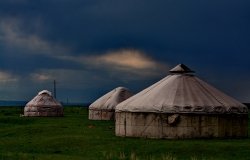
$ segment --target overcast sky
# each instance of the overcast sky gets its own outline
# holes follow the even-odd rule
[[[178,64],[183,63],[195,71],[197,76],[231,96],[243,102],[250,102],[250,0],[195,0],[189,1],[171,0],[49,0],[0,0],[0,100],[29,100],[37,94],[40,90],[45,89],[52,91],[54,78],[57,82],[57,97],[60,101],[81,102],[91,102],[103,94],[119,86],[127,87],[135,93],[147,87],[168,75],[168,70]]]

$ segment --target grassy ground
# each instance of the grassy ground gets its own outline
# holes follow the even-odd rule
[[[12,159],[27,160],[25,159],[44,160],[54,159],[63,160],[63,159],[70,160],[106,160],[110,159],[125,160],[185,160],[212,160],[216,159],[223,160],[232,160],[239,159],[250,160],[250,138],[246,139],[223,140],[223,139],[206,140],[201,139],[197,140],[163,140],[136,138],[130,138],[116,137],[114,133],[114,122],[110,121],[92,121],[88,120],[88,112],[86,108],[74,107],[65,107],[65,116],[56,118],[35,118],[19,117],[20,109],[16,107],[0,107],[0,159]]]

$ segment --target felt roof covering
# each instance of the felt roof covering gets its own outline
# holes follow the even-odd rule
[[[37,96],[35,96],[32,100],[27,103],[25,107],[31,107],[38,106],[36,107],[43,106],[49,106],[51,107],[56,106],[54,107],[58,106],[62,106],[60,102],[59,102],[52,96],[51,92],[47,91],[48,90],[44,90],[40,92],[39,92]]]
[[[147,112],[170,113],[214,113],[219,114],[226,113],[230,113],[247,114],[248,112],[247,107],[233,98],[225,94],[192,74],[193,71],[183,64],[180,64],[170,70],[170,75],[169,75],[158,82],[147,88],[130,98],[117,105],[116,112]]]
[[[117,105],[118,104],[123,101],[127,99],[133,95],[133,93],[128,89],[124,87],[118,87],[107,93],[98,99],[89,106],[89,109],[95,109],[114,110]]]

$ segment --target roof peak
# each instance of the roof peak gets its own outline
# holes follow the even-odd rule
[[[185,65],[183,64],[179,64],[173,68],[168,72],[173,73],[194,73],[194,71],[193,71]]]
[[[50,91],[46,90],[43,90],[39,92],[38,95],[46,94],[50,96],[52,96],[52,93]]]

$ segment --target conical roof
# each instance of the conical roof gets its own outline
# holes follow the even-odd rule
[[[247,113],[248,111],[246,106],[215,88],[193,75],[184,73],[189,73],[192,71],[187,67],[183,67],[183,65],[177,65],[176,67],[170,70],[172,74],[168,76],[125,101],[116,106],[116,112],[126,111],[129,112],[148,112],[171,113]]]
[[[117,105],[118,104],[123,101],[127,99],[133,95],[133,93],[128,89],[124,87],[118,87],[107,93],[98,99],[89,106],[89,109],[95,109],[114,110]]]
[[[33,106],[31,107],[36,106],[51,106],[49,107],[56,106],[63,106],[52,96],[51,92],[47,91],[48,90],[44,90],[40,92],[39,92],[37,96],[36,96],[30,101],[26,104],[26,107]]]

